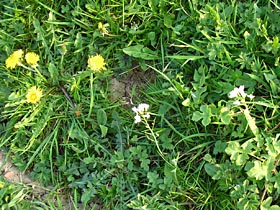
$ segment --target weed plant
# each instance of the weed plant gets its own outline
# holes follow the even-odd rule
[[[99,1],[85,0],[61,1],[33,0],[17,1],[2,0],[0,20],[0,107],[1,111],[0,126],[0,148],[10,153],[13,164],[23,171],[29,172],[32,178],[53,190],[43,196],[32,196],[32,187],[1,181],[1,206],[17,209],[73,209],[261,209],[280,209],[279,196],[280,191],[279,160],[280,151],[279,136],[279,90],[280,78],[279,59],[280,5],[277,0],[241,1],[231,0],[219,1],[215,0],[189,1],[143,0]],[[145,77],[145,84],[132,86],[129,92],[129,105],[112,97],[118,94],[109,90],[112,78],[127,80],[140,77],[140,72],[153,72],[152,79]]]

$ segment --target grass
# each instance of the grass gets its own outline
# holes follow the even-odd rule
[[[36,191],[25,184],[1,180],[1,208],[26,209],[239,209],[279,209],[279,186],[278,163],[280,151],[278,143],[279,117],[278,105],[279,101],[279,5],[278,0],[260,1],[219,1],[213,0],[169,1],[161,0],[139,1],[135,0],[107,1],[76,0],[72,1],[11,1],[5,0],[0,6],[0,53],[0,107],[1,111],[0,126],[0,148],[8,153],[13,163],[18,169],[29,173],[33,180],[40,182],[48,190],[41,195],[35,197]],[[30,65],[22,58],[19,65],[13,69],[7,68],[6,60],[15,50],[38,53],[40,59],[37,67]],[[40,88],[44,94],[35,104],[26,102],[26,93],[33,86]],[[105,59],[104,68],[94,72],[88,65],[88,59],[98,54]],[[131,109],[142,103],[149,104],[149,109],[139,113],[141,123],[134,123],[136,113]],[[234,97],[230,98],[235,88],[240,88]]]

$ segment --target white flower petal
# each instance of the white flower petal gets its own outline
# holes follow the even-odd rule
[[[137,115],[139,111],[138,108],[134,107],[132,109],[133,113],[134,111]]]
[[[239,88],[234,88],[234,90],[232,90],[229,94],[229,98],[233,98],[237,97],[239,92]]]
[[[149,109],[149,105],[144,103],[140,104],[139,103],[138,108],[139,112],[144,112],[148,110]]]
[[[244,98],[245,98],[247,94],[246,94],[244,90],[245,88],[244,84],[243,86],[242,84],[238,89],[240,90],[238,90],[240,95]]]
[[[135,119],[134,123],[138,123],[141,122],[141,117],[146,118],[148,119],[150,116],[149,112],[147,110],[149,109],[149,105],[144,103],[140,104],[139,103],[138,107],[134,107],[133,106],[132,111],[136,113],[136,116],[133,118]]]
[[[134,123],[138,123],[141,122],[141,117],[138,115],[137,114],[134,118],[134,120],[135,118]]]
[[[254,97],[255,99],[255,96],[251,94],[250,94],[246,96],[252,100]]]

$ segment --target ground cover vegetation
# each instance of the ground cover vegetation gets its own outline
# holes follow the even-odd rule
[[[47,191],[41,194],[28,184],[9,182],[2,177],[0,181],[0,204],[3,209],[199,209],[279,209],[280,178],[279,167],[280,150],[279,135],[279,95],[280,76],[279,59],[280,3],[276,0],[243,1],[231,0],[168,0],[71,0],[2,0],[0,7],[0,107],[1,111],[0,126],[0,145],[18,169],[29,174],[34,181],[40,182]],[[113,82],[119,86],[111,89]]]

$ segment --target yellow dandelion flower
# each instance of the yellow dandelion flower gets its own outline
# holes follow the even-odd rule
[[[19,64],[21,59],[23,55],[23,50],[19,49],[21,50],[18,50],[14,52],[6,59],[5,64],[6,62],[6,67],[12,69],[13,69]]]
[[[38,88],[35,86],[32,87],[28,90],[26,96],[28,104],[29,103],[37,103],[40,99],[42,96],[42,90]]]
[[[98,72],[102,70],[103,69],[105,69],[105,64],[104,59],[101,55],[97,55],[95,56],[90,56],[88,60],[88,65],[91,70],[95,72]]]
[[[26,62],[31,65],[34,66],[36,66],[38,61],[39,61],[39,55],[35,54],[37,53],[32,52],[28,52],[27,54],[26,52],[25,58]]]

